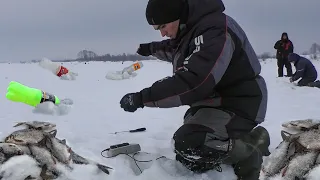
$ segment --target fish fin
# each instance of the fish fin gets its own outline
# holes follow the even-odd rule
[[[31,176],[30,174],[29,176],[28,176],[23,180],[33,180],[37,178]]]
[[[292,134],[286,131],[282,130],[281,132],[281,136],[284,141],[288,141],[290,137]]]
[[[47,147],[47,136],[45,136],[42,140],[38,142],[38,145],[42,147]]]
[[[56,137],[57,133],[57,130],[55,129],[53,130],[52,130],[48,132],[51,137]]]
[[[66,145],[66,139],[62,139],[64,140],[61,140],[61,143],[65,145]]]
[[[98,169],[99,169],[103,172],[107,174],[111,174],[110,173],[109,169],[114,169],[112,168],[101,164],[97,164]]]
[[[12,127],[16,127],[26,124],[24,122],[17,122],[17,124]]]
[[[51,153],[51,157],[55,165],[56,164],[58,163],[58,161],[52,153],[50,152]]]
[[[41,168],[40,177],[44,180],[48,180],[55,179],[55,176],[53,175],[49,175],[47,174],[48,170],[48,167],[45,163]]]

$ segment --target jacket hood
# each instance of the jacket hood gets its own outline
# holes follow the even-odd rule
[[[288,56],[288,61],[291,62],[296,62],[301,58],[300,55],[299,55],[295,53],[290,53]]]
[[[287,38],[287,41],[289,39],[288,34],[285,32],[283,32],[281,36],[281,39],[283,39],[284,34]]]
[[[205,16],[209,14],[218,13],[222,13],[225,9],[225,7],[222,1],[223,0],[183,0],[184,5],[182,13],[180,19],[180,27],[177,34],[177,38],[173,39],[172,38],[171,44],[173,47],[177,45],[180,41],[183,36],[191,29],[193,28],[195,24],[199,22]]]
[[[192,26],[196,23],[204,16],[208,14],[218,12],[222,13],[225,9],[225,7],[222,1],[223,0],[186,0],[188,4],[188,12],[187,23],[186,21],[187,26]]]

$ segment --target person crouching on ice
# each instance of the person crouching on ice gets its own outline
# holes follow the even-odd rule
[[[309,59],[302,57],[299,55],[295,53],[290,53],[288,57],[288,61],[291,63],[293,63],[296,69],[296,71],[290,79],[290,82],[293,82],[301,78],[301,80],[296,84],[299,86],[308,86],[312,84],[317,78],[317,71],[313,64]]]
[[[260,126],[256,126],[265,120],[268,95],[265,80],[260,74],[261,68],[259,61],[244,31],[234,19],[224,13],[225,7],[221,0],[149,0],[146,10],[146,18],[148,22],[155,30],[159,30],[162,37],[166,36],[170,38],[162,41],[140,44],[137,53],[144,56],[152,55],[162,60],[172,62],[174,71],[173,75],[160,80],[139,92],[125,94],[120,101],[120,105],[125,111],[134,112],[139,108],[148,107],[169,108],[187,105],[191,107],[185,113],[183,125],[173,134],[175,158],[193,172],[201,173],[218,168],[220,164],[228,164],[233,166],[235,173],[240,179],[251,180],[258,180],[261,167],[263,155],[269,155],[270,138],[267,130]]]

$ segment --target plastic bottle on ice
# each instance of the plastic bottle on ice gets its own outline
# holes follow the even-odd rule
[[[38,89],[29,87],[20,83],[15,81],[11,81],[7,89],[6,98],[14,102],[20,102],[34,107],[41,103],[49,101],[57,105],[60,104],[60,99],[56,96]]]
[[[137,62],[127,67],[122,70],[122,75],[125,71],[126,72],[130,75],[135,71],[136,71],[142,68],[143,67],[143,63],[141,62]]]
[[[65,67],[46,58],[43,58],[39,63],[39,65],[45,69],[49,70],[50,71],[54,74],[58,76],[59,77],[61,77],[63,75],[68,74],[69,70]]]

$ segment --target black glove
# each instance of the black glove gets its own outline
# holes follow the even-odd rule
[[[120,105],[124,110],[125,111],[130,112],[134,112],[139,108],[143,108],[144,106],[142,100],[142,96],[140,92],[136,93],[129,93],[122,97],[122,99],[120,101]]]
[[[289,80],[291,83],[294,82],[292,77],[290,77]]]
[[[137,52],[138,54],[144,56],[148,56],[152,55],[151,48],[150,50],[151,43],[146,43],[144,44],[140,44],[138,49]]]

